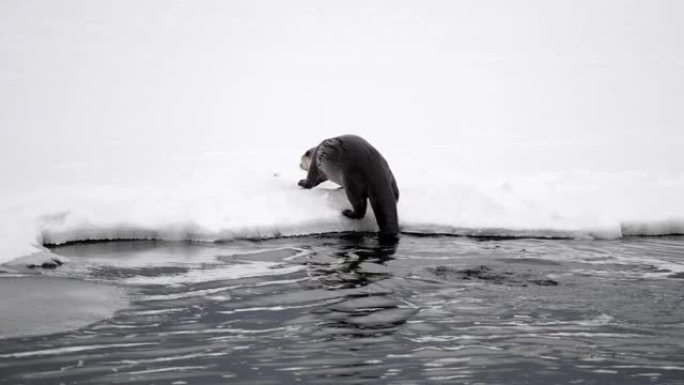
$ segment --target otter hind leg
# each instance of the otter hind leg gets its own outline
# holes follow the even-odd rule
[[[349,218],[354,219],[362,219],[365,215],[367,208],[368,201],[368,197],[366,193],[362,189],[357,186],[351,185],[345,185],[344,187],[347,196],[352,206],[353,210],[348,210],[350,209],[343,210],[342,214]]]
[[[379,196],[373,194],[369,197],[371,206],[372,206],[381,235],[395,235],[399,233],[398,219],[396,202],[393,198],[395,197],[393,192],[388,192]]]

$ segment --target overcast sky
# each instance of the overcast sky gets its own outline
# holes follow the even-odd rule
[[[33,170],[42,163],[114,161],[119,158],[138,159],[171,153],[197,154],[239,147],[301,145],[302,151],[326,137],[349,132],[358,133],[383,146],[437,145],[458,148],[504,143],[548,147],[550,156],[591,147],[595,164],[604,161],[630,168],[684,170],[684,44],[684,1],[627,1],[623,0],[557,1],[424,1],[56,1],[0,0],[0,170]]]

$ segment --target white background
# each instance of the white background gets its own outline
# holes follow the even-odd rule
[[[100,167],[103,173],[115,162],[134,169],[152,158],[180,155],[194,156],[237,147],[273,147],[288,143],[305,149],[326,137],[354,131],[379,146],[448,145],[455,151],[474,152],[466,161],[509,165],[513,168],[682,171],[684,136],[684,4],[680,1],[224,1],[54,1],[4,0],[0,1],[0,177],[5,185],[52,167]],[[478,167],[473,164],[460,164],[453,167]]]

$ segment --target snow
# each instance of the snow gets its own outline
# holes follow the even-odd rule
[[[264,238],[344,231],[377,231],[372,211],[361,221],[349,220],[339,213],[348,206],[344,190],[329,182],[310,190],[299,189],[296,182],[306,174],[298,168],[299,155],[308,147],[256,150],[239,149],[192,158],[168,159],[141,165],[139,172],[113,164],[105,169],[107,178],[93,184],[97,178],[83,174],[82,180],[60,185],[62,165],[57,165],[41,176],[46,182],[41,186],[4,192],[0,206],[0,262],[42,251],[42,245],[88,240],[133,239],[188,240],[204,242],[225,241],[243,238]],[[454,150],[404,147],[383,150],[398,180],[401,192],[399,209],[401,231],[434,234],[601,238],[617,238],[627,235],[652,235],[684,233],[684,206],[679,199],[684,193],[684,177],[640,172],[563,171],[514,174],[509,171],[474,172],[478,167],[459,167],[456,161],[464,156]],[[78,179],[79,173],[67,167],[64,172]]]

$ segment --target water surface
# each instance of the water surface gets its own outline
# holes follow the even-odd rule
[[[131,303],[110,318],[71,331],[46,335],[0,339],[0,383],[42,384],[69,383],[90,384],[206,384],[217,383],[280,384],[308,383],[335,384],[385,383],[390,384],[523,384],[638,384],[653,383],[684,384],[684,237],[634,238],[612,241],[522,239],[493,239],[404,235],[398,244],[381,244],[373,236],[344,234],[216,244],[141,242],[117,242],[69,245],[52,251],[69,258],[67,264],[25,279],[39,280],[71,279],[123,289]]]

